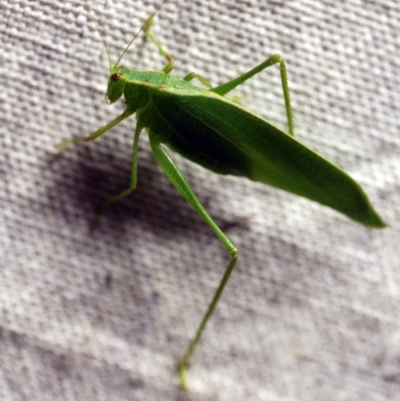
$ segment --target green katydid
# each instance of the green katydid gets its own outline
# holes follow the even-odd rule
[[[224,84],[213,87],[199,74],[191,73],[183,78],[176,78],[169,75],[175,62],[152,34],[150,28],[154,16],[160,6],[147,20],[125,49],[116,63],[112,64],[107,46],[103,37],[110,65],[106,97],[111,104],[124,95],[127,108],[121,115],[86,137],[80,137],[60,143],[60,148],[72,143],[94,140],[131,115],[135,113],[137,122],[134,137],[131,178],[129,187],[104,203],[103,208],[127,196],[137,187],[137,159],[139,135],[143,129],[147,131],[152,152],[159,165],[174,186],[204,220],[219,239],[230,255],[230,260],[217,289],[195,333],[179,363],[179,377],[182,388],[187,386],[186,374],[188,363],[218,302],[238,259],[237,248],[220,229],[204,208],[166,149],[165,145],[190,160],[215,173],[236,175],[274,186],[325,205],[368,227],[381,228],[385,225],[358,183],[342,170],[294,138],[293,122],[285,63],[280,55],[275,54],[248,72]],[[233,101],[224,97],[232,90],[266,68],[275,64],[279,64],[289,132],[287,133]],[[160,71],[138,71],[119,66],[120,61],[134,40],[142,30],[167,60],[166,66]],[[195,77],[209,88],[204,89],[189,82]]]

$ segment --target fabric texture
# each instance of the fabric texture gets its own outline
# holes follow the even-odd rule
[[[106,210],[98,227],[91,225],[94,214],[100,203],[129,185],[134,117],[129,118],[95,141],[58,150],[55,144],[70,137],[86,135],[115,118],[123,109],[123,101],[109,107],[104,101],[108,63],[103,44],[82,0],[10,0],[0,2],[0,400],[109,400],[230,400],[306,401],[315,400],[400,400],[400,116],[400,2],[393,0],[284,0],[170,0],[156,16],[153,33],[175,58],[174,76],[182,77],[194,70],[217,86],[244,73],[276,52],[286,59],[297,138],[349,172],[361,184],[389,227],[383,230],[370,230],[327,208],[267,186],[240,178],[218,176],[173,154],[175,160],[208,211],[240,251],[237,267],[190,363],[188,393],[177,388],[176,367],[215,290],[230,257],[208,227],[174,189],[153,159],[145,132],[140,136],[138,188],[130,197]],[[113,63],[157,4],[153,1],[105,0],[88,3],[107,42]],[[239,98],[241,104],[286,130],[286,119],[278,66],[261,72],[228,95]],[[120,63],[132,69],[160,70],[166,62],[141,33]]]

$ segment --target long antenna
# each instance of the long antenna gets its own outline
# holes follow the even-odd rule
[[[88,3],[86,2],[84,6],[85,10],[86,10],[89,17],[95,25],[100,36],[106,51],[109,63],[109,67],[110,69],[112,65],[111,60],[110,53],[105,39],[101,32],[101,30],[95,18],[92,13]]]
[[[129,43],[124,50],[118,60],[115,64],[114,67],[118,66],[121,60],[127,51],[134,41],[138,36],[144,29],[148,23],[155,15],[168,0],[163,0],[160,4],[155,10],[145,21]],[[110,65],[111,67],[111,63],[110,61]]]

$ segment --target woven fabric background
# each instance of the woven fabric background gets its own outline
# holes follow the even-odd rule
[[[400,400],[400,59],[400,3],[395,0],[245,0],[171,0],[158,12],[153,32],[176,59],[176,77],[195,70],[217,85],[238,76],[278,51],[287,62],[297,138],[349,172],[362,185],[389,227],[384,230],[369,230],[320,205],[245,179],[218,176],[178,157],[174,157],[208,211],[240,250],[238,266],[190,364],[190,392],[184,393],[177,388],[176,365],[207,306],[229,259],[220,242],[173,188],[154,161],[144,132],[140,142],[138,189],[129,198],[109,208],[96,230],[90,226],[97,205],[129,184],[134,118],[125,121],[97,141],[58,150],[55,143],[73,136],[87,135],[122,112],[123,102],[108,107],[104,101],[107,76],[107,57],[95,26],[86,13],[84,0],[5,0],[0,3],[0,399],[5,401],[88,400],[304,401],[319,400]],[[89,3],[115,61],[132,36],[157,5],[153,1],[105,0]],[[232,96],[240,96],[242,105],[287,129],[278,68],[271,67],[236,89]],[[166,64],[153,46],[140,35],[122,62],[134,69],[159,70]]]

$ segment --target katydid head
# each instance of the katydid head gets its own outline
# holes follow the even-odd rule
[[[109,104],[113,103],[119,99],[122,95],[124,93],[126,80],[121,70],[125,67],[119,66],[114,66],[110,68],[106,95],[106,99]]]

